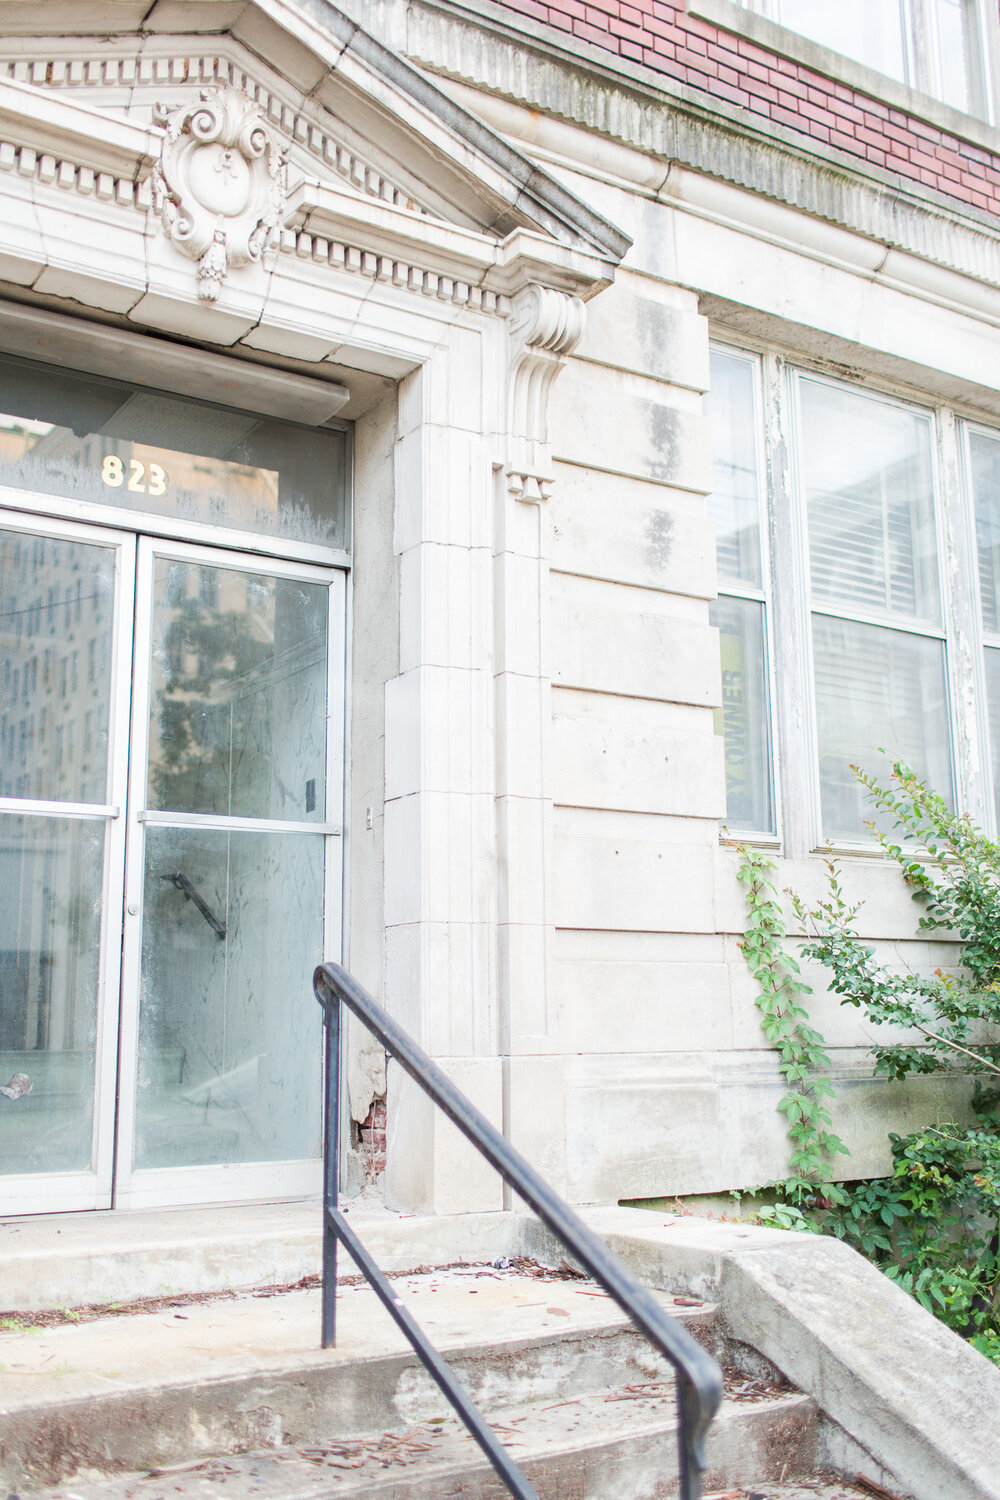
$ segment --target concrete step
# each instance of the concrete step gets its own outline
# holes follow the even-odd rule
[[[159,1484],[135,1477],[154,1469],[208,1461],[210,1468],[171,1476],[170,1496],[224,1480],[227,1489],[261,1486],[254,1468],[267,1467],[266,1489],[279,1496],[369,1493],[376,1474],[387,1500],[396,1495],[493,1495],[491,1474],[367,1286],[350,1284],[340,1295],[337,1349],[320,1350],[318,1291],[249,1294],[52,1327],[8,1327],[0,1333],[0,1480],[19,1495],[70,1482],[74,1493],[121,1497],[133,1491],[153,1500]],[[588,1281],[545,1279],[526,1270],[462,1267],[400,1277],[394,1286],[471,1389],[482,1410],[519,1446],[542,1491],[562,1496],[666,1496],[676,1467],[673,1372],[630,1327],[614,1303]],[[713,1434],[713,1474],[720,1482],[806,1471],[815,1462],[815,1412],[810,1399],[770,1387],[755,1369],[753,1379],[733,1371],[726,1405]],[[715,1308],[660,1293],[664,1306],[710,1348],[720,1346]]]
[[[46,1492],[51,1500],[206,1500],[223,1492],[233,1500],[264,1494],[277,1500],[467,1500],[509,1500],[509,1493],[453,1417],[386,1431],[369,1441],[332,1438],[204,1461],[197,1468],[128,1475],[96,1483],[81,1475],[68,1487]],[[668,1500],[677,1493],[676,1413],[671,1388],[652,1383],[548,1403],[493,1411],[490,1419],[543,1500]],[[710,1447],[709,1484],[730,1488],[747,1473],[765,1481],[798,1462],[808,1469],[815,1461],[814,1405],[808,1397],[787,1393],[763,1397],[751,1406],[725,1400],[714,1426]]]
[[[294,1282],[321,1269],[321,1204],[317,1201],[125,1213],[56,1214],[0,1221],[0,1311],[43,1309],[157,1297],[167,1293],[193,1293]],[[432,1217],[396,1214],[362,1198],[344,1206],[365,1244],[385,1271],[464,1260],[482,1261],[522,1253],[523,1218],[513,1212]]]

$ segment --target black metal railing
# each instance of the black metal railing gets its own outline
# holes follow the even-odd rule
[[[536,1493],[504,1449],[464,1389],[353,1232],[338,1206],[341,1009],[345,1004],[562,1243],[577,1264],[611,1296],[646,1337],[674,1367],[677,1381],[680,1500],[700,1500],[705,1439],[722,1394],[721,1368],[682,1325],[673,1320],[615,1256],[380,1005],[339,965],[330,962],[315,970],[314,987],[325,1017],[326,1111],[324,1194],[322,1340],[324,1349],[335,1344],[337,1247],[340,1240],[516,1500],[539,1500]]]

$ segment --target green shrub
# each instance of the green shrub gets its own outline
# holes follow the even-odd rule
[[[845,900],[835,859],[827,861],[827,894],[811,908],[793,895],[793,905],[809,936],[801,952],[825,965],[841,1002],[859,1007],[873,1026],[917,1030],[920,1043],[887,1041],[872,1045],[876,1074],[899,1080],[914,1074],[946,1073],[972,1079],[972,1126],[950,1120],[905,1136],[892,1135],[893,1174],[885,1179],[831,1184],[832,1157],[843,1145],[826,1130],[830,1116],[814,1107],[819,1094],[833,1092],[814,1070],[828,1065],[821,1038],[807,1023],[797,963],[783,949],[784,928],[771,890],[755,890],[765,861],[744,850],[741,876],[753,896],[744,951],[763,991],[757,1002],[765,1012],[765,1032],[779,1051],[783,1066],[805,1057],[805,1080],[779,1104],[794,1125],[801,1114],[806,1129],[805,1144],[793,1131],[790,1179],[772,1185],[778,1201],[759,1215],[760,1221],[832,1234],[852,1244],[931,1311],[1000,1365],[1000,1235],[1000,1043],[994,1040],[1000,1020],[1000,846],[924,784],[907,765],[897,761],[888,784],[856,769],[877,814],[870,825],[886,857],[896,863],[921,909],[920,929],[952,935],[961,947],[961,968],[926,975],[888,970],[860,939],[855,924],[858,908]],[[813,1101],[803,1115],[794,1093]]]

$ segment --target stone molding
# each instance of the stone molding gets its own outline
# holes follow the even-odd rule
[[[258,106],[242,91],[226,86],[202,90],[199,101],[169,111],[164,105],[154,113],[154,121],[165,129],[161,156],[152,173],[152,202],[168,238],[183,254],[198,262],[198,297],[215,302],[230,268],[260,261],[267,250],[278,245],[286,198],[286,153]]]
[[[47,57],[8,60],[0,65],[9,80],[54,92],[93,89],[187,86],[230,87],[251,97],[269,125],[285,138],[331,168],[358,193],[427,216],[433,212],[350,150],[312,118],[295,108],[217,47],[201,55],[189,50],[183,54],[87,58]]]
[[[973,278],[1000,287],[1000,234],[987,215],[927,192],[921,196],[873,166],[861,173],[856,162],[817,141],[805,148],[800,137],[778,125],[759,130],[739,111],[718,100],[711,113],[679,84],[674,91],[648,70],[595,54],[595,49],[543,26],[529,24],[483,0],[474,19],[468,9],[449,0],[407,0],[405,21],[407,54],[432,71],[482,87],[622,143],[664,162],[664,192],[669,163],[689,167]],[[375,13],[387,27],[404,0],[387,0]]]
[[[509,330],[511,354],[509,372],[509,423],[512,453],[506,470],[507,492],[514,498],[532,504],[549,498],[552,484],[551,459],[548,450],[548,403],[554,381],[583,334],[585,322],[585,306],[579,297],[532,282],[512,299]]]
[[[33,148],[0,139],[0,172],[36,180],[43,185],[54,185],[64,190],[94,197],[103,202],[138,208],[145,212],[152,206],[152,192],[149,177],[138,183],[133,178],[121,177],[48,153],[40,153]]]
[[[511,300],[478,284],[465,281],[356,245],[293,229],[287,229],[282,233],[281,253],[321,264],[406,291],[489,315],[508,316]]]

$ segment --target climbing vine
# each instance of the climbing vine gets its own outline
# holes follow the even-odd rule
[[[858,1007],[873,1026],[895,1028],[895,1038],[874,1041],[875,1072],[891,1079],[941,1072],[971,1082],[972,1125],[943,1119],[907,1136],[890,1134],[893,1174],[884,1178],[838,1184],[830,1182],[831,1158],[845,1147],[827,1128],[831,1119],[821,1100],[833,1091],[821,1071],[829,1065],[821,1037],[807,1022],[799,965],[787,950],[785,924],[764,856],[743,849],[739,874],[747,892],[748,926],[742,949],[761,990],[757,998],[765,1034],[778,1051],[790,1091],[778,1105],[790,1120],[790,1177],[773,1185],[779,1200],[764,1216],[767,1222],[842,1237],[980,1351],[1000,1365],[1000,889],[1000,846],[922,782],[903,762],[897,762],[887,783],[855,769],[878,816],[869,824],[887,858],[896,864],[921,910],[919,926],[960,944],[959,967],[930,974],[886,968],[858,935],[857,908],[845,898],[836,861],[828,861],[826,895],[811,906],[793,896],[793,908],[809,936],[801,952],[825,965],[842,1003]],[[917,1041],[898,1040],[900,1027],[917,1033]]]
[[[775,865],[758,851],[741,846],[738,878],[744,886],[748,920],[740,948],[760,989],[755,999],[765,1037],[776,1052],[788,1090],[777,1106],[786,1119],[790,1144],[787,1178],[771,1185],[785,1202],[800,1209],[818,1203],[825,1205],[845,1202],[843,1191],[832,1180],[832,1162],[837,1154],[847,1154],[847,1146],[831,1131],[832,1119],[824,1100],[833,1096],[833,1089],[824,1072],[831,1065],[820,1033],[809,1024],[809,1013],[801,998],[810,990],[802,979],[799,965],[786,946],[786,923],[769,873]]]

